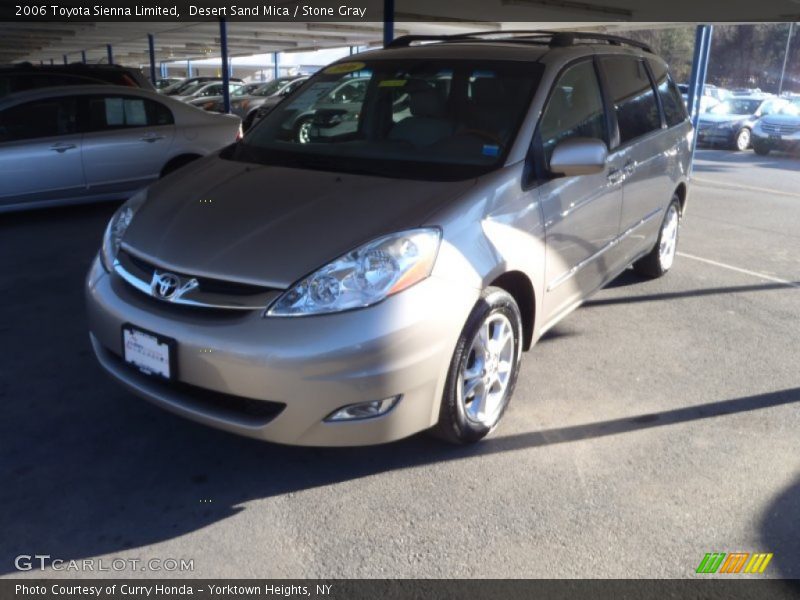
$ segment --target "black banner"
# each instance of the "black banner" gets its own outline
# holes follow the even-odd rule
[[[800,21],[800,4],[792,0],[767,0],[763,2],[693,2],[677,3],[660,0],[586,0],[467,0],[433,3],[428,0],[160,0],[155,2],[138,0],[0,0],[0,20],[5,21],[138,21],[199,21],[225,18],[234,21],[379,23],[389,13],[396,22],[551,22],[562,21],[601,22],[757,22]]]
[[[656,580],[178,580],[174,579],[154,580],[62,580],[8,579],[0,581],[0,595],[1,599],[74,600],[91,598],[101,600],[143,600],[155,598],[200,598],[206,600],[252,600],[268,598],[309,598],[316,600],[529,600],[537,599],[560,600],[587,598],[602,600],[665,600],[669,599],[704,600],[781,600],[800,597],[800,581],[738,579],[732,576],[728,579]]]

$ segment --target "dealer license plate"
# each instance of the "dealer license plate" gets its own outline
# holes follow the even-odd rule
[[[172,366],[173,358],[174,340],[135,328],[128,325],[122,327],[124,360],[146,374],[158,376],[168,379],[172,378],[173,370]]]

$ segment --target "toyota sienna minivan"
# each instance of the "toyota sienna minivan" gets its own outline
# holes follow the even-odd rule
[[[110,222],[86,283],[91,342],[100,364],[127,389],[177,414],[235,433],[286,444],[331,446],[387,443],[427,429],[457,444],[480,440],[497,426],[513,394],[522,355],[550,328],[629,266],[645,277],[660,277],[672,267],[686,198],[693,131],[683,102],[664,61],[643,45],[616,37],[579,33],[518,33],[399,38],[385,49],[348,57],[321,70],[265,117],[241,141],[159,180],[121,206]],[[296,133],[296,117],[319,105],[317,100],[350,79],[367,82],[358,111],[322,104],[301,140]]]

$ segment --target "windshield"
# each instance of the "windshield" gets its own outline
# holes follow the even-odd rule
[[[285,86],[291,79],[276,79],[258,88],[252,92],[252,95],[257,96],[269,96],[275,93]]]
[[[322,70],[254,127],[231,155],[233,159],[325,170],[367,173],[392,177],[432,179],[456,179],[474,177],[500,166],[512,144],[543,71],[542,65],[520,62],[443,60],[340,62]]]
[[[243,96],[247,95],[255,89],[258,89],[251,84],[249,84],[233,89],[231,96]]]
[[[201,89],[205,87],[210,84],[207,82],[195,82],[179,89],[178,91],[178,95],[185,96],[191,95]]]
[[[750,115],[755,114],[763,100],[752,99],[748,100],[742,99],[728,99],[710,109],[710,113],[724,115]]]

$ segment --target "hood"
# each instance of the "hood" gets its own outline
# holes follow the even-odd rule
[[[150,186],[147,200],[137,213],[124,237],[124,246],[143,258],[179,273],[285,289],[299,279],[357,246],[381,235],[423,225],[430,215],[461,195],[474,184],[474,180],[455,182],[418,181],[260,165],[226,160],[213,156],[193,162],[175,174]]]
[[[761,122],[771,125],[794,126],[800,127],[800,115],[775,114],[761,118]]]
[[[722,114],[705,113],[700,115],[699,120],[699,124],[711,124],[732,123],[745,121],[752,116],[750,115]]]

